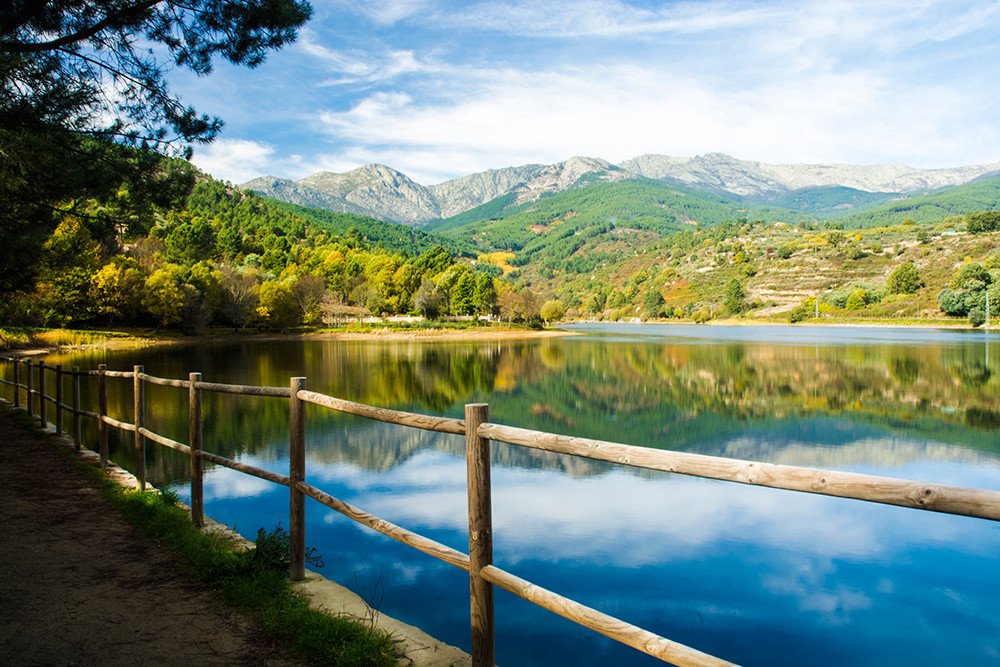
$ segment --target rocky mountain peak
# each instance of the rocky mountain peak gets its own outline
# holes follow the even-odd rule
[[[533,164],[488,170],[427,187],[417,183],[399,171],[382,164],[370,164],[342,173],[320,172],[297,181],[267,176],[242,185],[264,195],[303,205],[359,214],[415,225],[458,214],[502,196],[513,195],[515,203],[523,203],[593,182],[614,182],[637,177],[674,180],[694,188],[726,192],[751,198],[770,199],[799,189],[824,186],[840,186],[868,192],[907,193],[965,183],[983,176],[1000,172],[1000,163],[943,169],[915,169],[904,165],[772,164],[738,159],[718,151],[690,158],[647,154],[614,165],[600,158],[576,156],[552,165]]]
[[[762,197],[778,195],[803,188],[823,186],[841,186],[869,192],[906,193],[961,184],[1000,169],[1000,163],[943,169],[922,169],[899,165],[874,165],[862,166],[838,164],[772,164],[738,159],[723,153],[710,153],[688,158],[649,154],[621,163],[620,167],[633,173],[650,178],[676,180],[694,187],[722,190],[743,196]]]
[[[595,180],[611,182],[632,178],[632,175],[602,159],[586,157],[573,157],[565,161],[544,167],[532,178],[516,189],[517,194],[516,203],[522,203],[536,200],[546,194],[565,191],[575,186],[584,176],[593,175]]]

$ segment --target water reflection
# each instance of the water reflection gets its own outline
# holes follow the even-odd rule
[[[547,431],[701,453],[823,467],[866,463],[899,464],[922,458],[955,459],[974,451],[987,458],[1000,456],[1000,377],[984,353],[995,340],[950,332],[878,331],[749,327],[610,327],[579,337],[526,342],[424,343],[414,341],[234,343],[178,346],[129,352],[89,353],[53,356],[46,361],[91,368],[102,362],[117,370],[141,363],[150,374],[182,378],[195,368],[209,381],[285,386],[290,376],[307,375],[310,389],[368,404],[461,417],[464,402],[488,401],[495,421]],[[459,454],[461,439],[388,426],[309,408],[310,454],[320,460],[348,461],[372,470],[387,470],[426,448]],[[225,455],[284,456],[288,408],[284,401],[205,393],[205,449]],[[188,404],[184,393],[172,388],[148,387],[151,428],[185,442]],[[494,453],[495,463],[527,467],[554,467],[579,477],[608,469],[601,464],[515,448]],[[150,454],[151,480],[182,481],[187,473],[183,459],[156,447]],[[131,421],[131,381],[110,381],[109,410],[113,417]],[[895,435],[925,443],[906,447],[886,446]],[[85,401],[96,393],[93,380],[85,385]],[[117,450],[126,454],[127,438],[118,438]],[[793,335],[810,344],[788,344]]]
[[[47,362],[128,370],[135,362],[156,376],[181,377],[196,369],[209,381],[285,386],[290,376],[307,375],[310,389],[365,403],[458,417],[466,402],[487,401],[494,421],[540,430],[731,457],[849,470],[1000,490],[1000,337],[938,331],[886,331],[745,327],[611,327],[583,327],[589,335],[562,339],[473,343],[349,342],[221,343],[140,351],[67,355]],[[989,665],[1000,661],[999,525],[982,521],[629,469],[497,443],[492,447],[496,560],[520,576],[667,636],[746,665],[939,664]],[[308,480],[336,496],[458,549],[466,549],[464,439],[364,420],[308,407]],[[358,526],[318,505],[309,505],[307,539],[325,555],[329,576],[362,592],[383,586],[382,609],[468,649],[468,583],[464,574]],[[497,594],[498,660],[501,664],[649,665],[658,663],[503,594]],[[276,471],[287,471],[288,412],[284,400],[205,394],[205,448]],[[287,519],[287,489],[216,467],[205,477],[206,509],[249,534]],[[186,441],[187,394],[170,388],[148,387],[151,429]],[[151,445],[148,478],[184,490],[186,459]],[[131,384],[119,382],[108,395],[112,416],[131,421]],[[129,465],[132,445],[128,433],[116,439],[114,458]]]

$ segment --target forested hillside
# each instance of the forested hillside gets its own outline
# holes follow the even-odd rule
[[[363,216],[336,212],[292,204],[275,199],[263,198],[266,202],[301,219],[312,223],[334,235],[347,235],[352,229],[357,231],[371,244],[385,249],[410,255],[417,255],[439,245],[443,246],[453,254],[475,255],[476,247],[467,239],[460,238],[454,239],[448,238],[414,227],[391,222],[386,222]]]
[[[846,228],[861,228],[900,224],[909,219],[918,222],[936,222],[952,216],[962,216],[969,212],[1000,209],[1000,176],[988,176],[962,185],[948,187],[925,193],[909,196],[867,211],[855,213],[844,217],[841,220]]]
[[[652,180],[596,184],[519,206],[498,207],[499,219],[452,226],[440,224],[448,239],[396,224],[269,201],[195,173],[187,162],[166,160],[160,167],[179,182],[195,183],[188,194],[178,187],[172,199],[122,218],[111,203],[86,202],[62,211],[57,229],[42,246],[37,276],[5,300],[2,315],[6,323],[53,326],[74,324],[172,326],[195,332],[212,325],[281,329],[304,324],[334,325],[366,315],[419,314],[432,319],[447,315],[492,315],[507,320],[586,318],[619,320],[673,318],[701,321],[723,317],[806,319],[818,315],[857,318],[964,318],[975,324],[985,318],[987,292],[1000,305],[1000,215],[992,212],[849,231],[840,222],[784,221],[789,212],[759,207],[751,209]],[[942,194],[955,200],[997,186],[991,179]]]
[[[302,216],[289,209],[199,175],[189,194],[118,225],[102,225],[102,205],[94,202],[62,212],[56,230],[41,247],[37,276],[22,288],[8,292],[1,315],[6,323],[53,326],[92,324],[175,326],[192,332],[214,325],[279,329],[303,324],[340,323],[353,316],[417,313],[433,318],[443,315],[497,315],[503,310],[508,319],[523,319],[538,311],[532,295],[495,278],[496,269],[457,259],[428,234],[357,216]],[[192,169],[181,161],[165,161],[162,168]]]
[[[707,227],[750,216],[791,221],[806,219],[800,214],[763,207],[747,207],[735,201],[675,184],[644,179],[609,183],[599,183],[575,189],[525,204],[515,205],[502,201],[492,202],[474,210],[477,215],[493,215],[488,219],[473,220],[468,213],[432,224],[428,228],[449,237],[472,237],[483,249],[508,251],[517,254],[516,264],[558,261],[568,258],[587,243],[584,239],[594,239],[593,246],[610,237],[620,236],[624,230],[636,230],[662,237],[700,225]]]
[[[823,186],[796,190],[777,197],[748,197],[744,200],[749,203],[766,204],[774,207],[797,211],[821,219],[833,219],[874,208],[905,197],[897,193],[869,192],[841,186]]]

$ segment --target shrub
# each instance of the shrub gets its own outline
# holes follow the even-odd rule
[[[844,307],[849,310],[859,310],[864,308],[867,304],[867,298],[864,290],[859,288],[853,291],[847,299]]]
[[[845,250],[845,254],[848,259],[857,260],[866,257],[867,255],[860,245],[856,243],[850,243]]]
[[[805,300],[799,305],[789,312],[789,319],[790,323],[794,323],[799,322],[814,316],[816,308],[816,297],[810,297]]]
[[[981,289],[981,287],[968,284],[973,281],[980,283],[984,286],[992,283],[992,276],[981,264],[973,262],[963,266],[961,270],[955,277],[952,282],[952,288]]]
[[[968,310],[965,304],[965,298],[966,294],[962,291],[957,292],[947,288],[940,291],[937,298],[941,311],[950,316],[962,316],[967,314]]]
[[[902,264],[893,271],[888,280],[888,285],[890,293],[897,294],[907,294],[914,293],[923,286],[923,282],[915,265],[912,261],[907,261]]]
[[[562,302],[557,300],[547,300],[542,306],[540,310],[540,315],[543,320],[549,322],[559,320],[565,315],[565,308]]]
[[[983,233],[995,231],[1000,229],[1000,211],[969,212],[965,217],[967,229],[970,233]]]

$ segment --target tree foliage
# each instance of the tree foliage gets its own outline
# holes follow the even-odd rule
[[[165,162],[162,154],[189,155],[190,143],[210,141],[222,126],[221,120],[198,114],[169,91],[165,75],[174,65],[207,75],[216,55],[237,64],[253,67],[261,63],[268,51],[290,42],[312,9],[301,0],[55,0],[51,2],[9,0],[0,12],[0,290],[14,290],[31,282],[42,245],[68,206],[102,245],[114,244],[116,235],[148,229],[153,208],[168,206],[183,200],[194,181],[191,165]]]
[[[19,128],[38,123],[83,132],[101,139],[162,150],[178,142],[210,141],[222,126],[221,120],[201,115],[170,93],[165,79],[171,66],[185,67],[203,76],[211,72],[217,55],[236,65],[255,67],[263,62],[268,51],[282,46],[295,39],[297,29],[311,16],[310,4],[296,0],[108,0],[100,3],[87,0],[57,0],[43,3],[30,0],[12,0],[0,20],[0,88],[6,101],[0,107],[5,121],[16,120]]]
[[[726,292],[725,305],[731,314],[740,314],[745,308],[745,302],[746,292],[744,287],[737,279],[733,278],[726,286]]]
[[[991,211],[973,212],[966,214],[965,219],[967,226],[967,230],[971,233],[985,233],[1000,230],[1000,211],[992,210]]]
[[[910,294],[915,292],[923,286],[923,282],[915,265],[912,261],[907,261],[898,266],[890,275],[887,283],[891,294]]]

